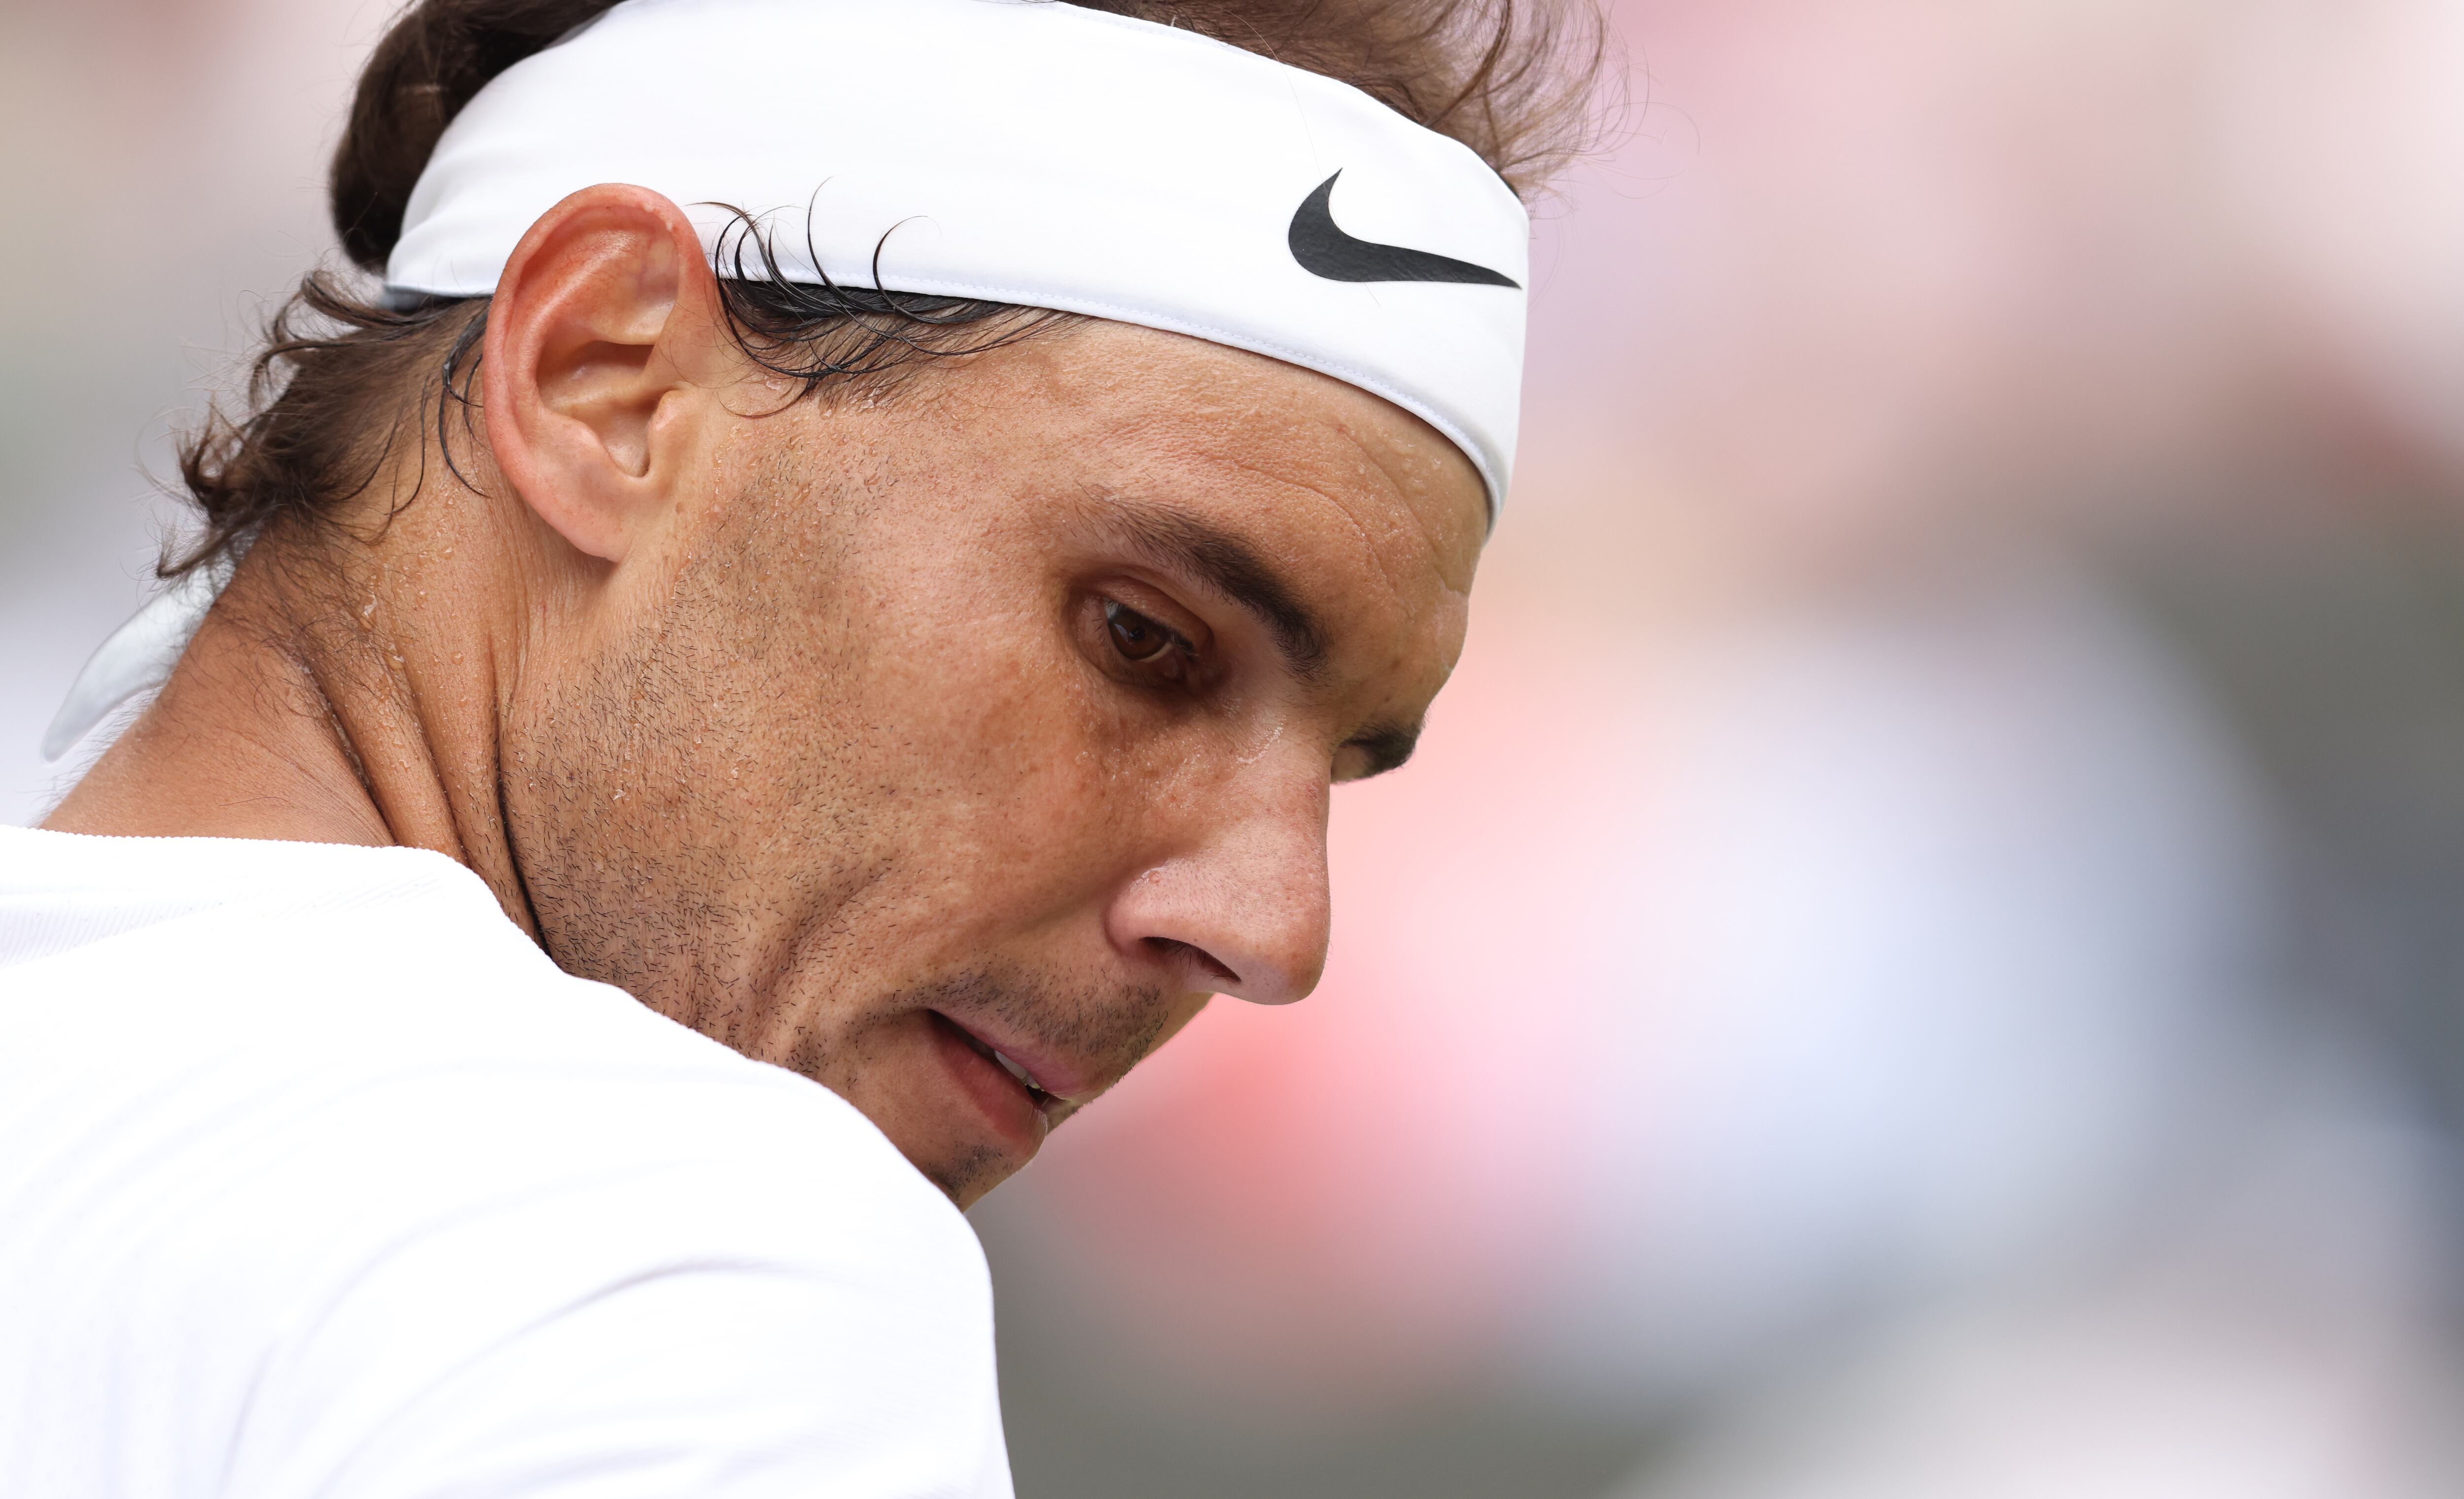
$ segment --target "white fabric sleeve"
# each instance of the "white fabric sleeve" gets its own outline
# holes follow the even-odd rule
[[[766,1179],[737,1169],[624,1173],[422,1232],[352,1284],[269,1374],[264,1409],[291,1430],[255,1432],[274,1466],[229,1491],[254,1499],[1009,1499],[1011,1489],[998,1409],[988,1276],[973,1234],[954,1209],[899,1162],[905,1182],[830,1171],[826,1182]]]
[[[912,1303],[750,1268],[710,1266],[617,1286],[485,1351],[384,1422],[319,1492],[341,1499],[986,1499],[1010,1493],[998,1430],[986,1430],[984,1392],[951,1390],[940,1375],[967,1364],[947,1319],[918,1318]]]
[[[428,851],[236,841],[107,839],[0,828],[0,1498],[107,1494],[126,1499],[1010,1499],[998,1400],[989,1275],[971,1226],[858,1111],[816,1083],[738,1055],[612,989],[560,974],[470,871]]]

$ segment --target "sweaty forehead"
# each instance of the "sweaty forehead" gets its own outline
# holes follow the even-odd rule
[[[1313,371],[1182,336],[1096,322],[1061,339],[1002,351],[1004,368],[969,370],[982,415],[1021,436],[1029,428],[1043,481],[1197,516],[1292,566],[1349,574],[1348,587],[1369,589],[1417,611],[1467,592],[1487,528],[1486,494],[1478,474],[1457,446],[1420,419],[1373,395]]]

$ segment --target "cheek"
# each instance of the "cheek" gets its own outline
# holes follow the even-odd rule
[[[904,847],[904,858],[941,921],[979,931],[1061,920],[1081,913],[1134,871],[1155,790],[1155,761],[1172,759],[1152,742],[1157,736],[1111,699],[1113,689],[1092,675],[1054,618],[1023,606],[1010,614],[978,614],[884,633],[895,649],[874,655],[864,690],[869,722],[896,725],[895,738],[877,741],[868,779],[880,790],[879,815]]]
[[[947,945],[979,948],[1085,922],[1121,884],[1167,851],[1181,810],[1204,800],[1187,778],[1213,759],[1205,722],[1130,696],[1092,671],[1067,627],[1067,600],[1011,581],[1039,571],[1027,558],[993,565],[986,557],[887,546],[840,558],[805,609],[787,608],[775,584],[725,616],[760,622],[739,648],[687,664],[669,680],[698,679],[692,690],[726,703],[726,727],[691,750],[695,770],[677,786],[767,870],[766,876],[855,901],[869,919],[909,934],[911,957]]]

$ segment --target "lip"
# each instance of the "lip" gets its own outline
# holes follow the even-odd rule
[[[1021,1161],[1034,1157],[1052,1124],[1051,1116],[1025,1085],[979,1049],[971,1035],[935,1011],[924,1012],[936,1055],[957,1090],[975,1104],[1001,1146]]]
[[[935,1011],[937,1018],[983,1047],[998,1052],[1027,1073],[1036,1087],[1064,1108],[1074,1108],[1094,1091],[1094,1082],[1086,1072],[1019,1041]]]

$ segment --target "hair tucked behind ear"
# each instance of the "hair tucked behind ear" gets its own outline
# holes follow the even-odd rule
[[[448,414],[468,411],[487,299],[429,299],[405,307],[384,300],[378,287],[347,275],[313,273],[272,318],[237,415],[219,406],[179,445],[180,476],[204,519],[203,535],[158,569],[171,577],[275,535],[313,538],[377,477],[399,444],[437,433],[452,465]],[[1353,84],[1415,121],[1464,143],[1527,197],[1592,141],[1608,38],[1594,0],[1074,0],[1089,8],[1180,27]],[[445,128],[492,78],[612,8],[616,0],[413,0],[378,42],[361,77],[329,180],[332,217],[345,254],[362,271],[380,274],[400,234],[409,197]],[[755,364],[799,380],[809,394],[839,383],[888,376],[911,360],[977,352],[1071,320],[1048,312],[986,301],[901,296],[864,288],[793,286],[737,275],[718,282],[729,326]],[[739,224],[725,270],[742,270],[751,224]],[[933,85],[928,58],[901,60],[921,91]],[[752,75],[769,63],[748,57],[748,86],[776,86]],[[830,60],[812,60],[821,84]]]

